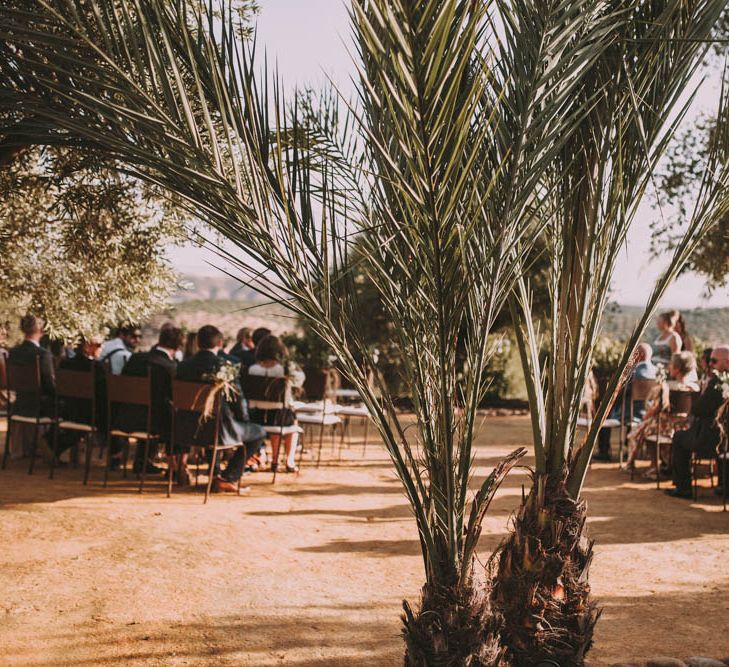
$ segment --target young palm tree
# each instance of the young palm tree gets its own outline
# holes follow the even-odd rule
[[[707,46],[710,31],[726,2],[718,1],[639,0],[623,3],[626,21],[617,29],[614,44],[593,64],[572,101],[578,109],[593,99],[590,109],[544,175],[552,201],[543,237],[550,270],[549,330],[542,336],[535,326],[530,301],[531,286],[527,277],[520,279],[511,302],[530,399],[536,463],[531,490],[514,518],[513,531],[502,545],[492,601],[505,618],[504,642],[515,665],[530,665],[549,658],[562,665],[581,665],[592,640],[592,631],[600,612],[590,598],[587,576],[593,549],[585,534],[586,507],[581,491],[599,429],[617,394],[635,348],[668,285],[679,272],[704,234],[719,222],[729,207],[727,153],[727,107],[722,107],[722,118],[693,215],[667,269],[658,281],[641,318],[625,348],[619,368],[609,384],[586,435],[578,435],[577,424],[582,397],[608,296],[617,258],[655,166],[688,105],[685,92]]]
[[[583,82],[597,65],[626,19],[619,2],[613,12],[602,0],[520,0],[512,4],[457,0],[354,0],[350,14],[361,67],[359,97],[348,127],[355,137],[336,129],[321,140],[295,105],[290,113],[279,87],[256,75],[252,50],[238,40],[235,21],[226,3],[215,3],[219,13],[190,11],[189,4],[159,0],[4,0],[0,8],[0,129],[10,150],[24,143],[71,142],[107,152],[126,164],[129,173],[163,187],[230,241],[236,250],[222,250],[242,279],[273,299],[287,303],[334,351],[371,412],[413,510],[422,547],[425,581],[418,611],[404,603],[407,665],[485,665],[506,664],[483,572],[472,567],[483,520],[498,483],[525,452],[519,449],[499,465],[481,486],[470,492],[476,410],[484,391],[483,371],[488,358],[487,335],[551,217],[554,187],[543,175],[557,177],[558,156],[568,154],[602,92],[584,95]],[[408,433],[384,386],[370,388],[366,345],[358,338],[359,309],[348,248],[358,238],[357,262],[378,290],[397,337],[417,419]],[[466,350],[465,370],[457,383],[456,351],[460,336]],[[564,161],[565,181],[575,167]]]

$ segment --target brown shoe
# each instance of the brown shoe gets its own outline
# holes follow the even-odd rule
[[[238,488],[236,484],[229,482],[225,480],[220,477],[216,477],[213,482],[212,491],[215,493],[238,493]]]

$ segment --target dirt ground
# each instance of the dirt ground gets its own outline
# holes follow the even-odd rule
[[[19,461],[0,474],[0,665],[109,665],[392,666],[402,664],[399,619],[402,598],[416,601],[423,576],[415,525],[382,448],[371,443],[364,458],[361,445],[352,444],[341,463],[327,456],[320,470],[306,463],[299,476],[281,476],[274,487],[267,473],[251,477],[252,490],[245,498],[216,496],[204,507],[200,493],[186,491],[166,500],[159,483],[140,497],[131,481],[117,479],[104,491],[99,482],[99,470],[88,488],[80,484],[80,470],[62,469],[56,481],[48,482],[43,466],[30,478]],[[612,465],[594,465],[585,492],[591,511],[591,533],[597,543],[592,579],[594,592],[604,606],[591,659],[600,666],[620,659],[695,655],[729,656],[729,516],[706,490],[698,504],[667,498],[648,482],[632,483]],[[499,456],[529,441],[529,426],[524,417],[490,419],[479,441],[477,482]],[[527,477],[518,470],[501,491],[485,524],[480,554],[485,560],[504,533]]]

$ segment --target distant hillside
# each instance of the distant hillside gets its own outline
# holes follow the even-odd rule
[[[696,339],[710,344],[729,343],[729,308],[716,308],[700,309],[682,310],[690,335]],[[623,339],[628,337],[642,312],[642,307],[628,306],[611,305],[603,321],[603,332],[612,338]],[[657,335],[657,330],[652,325],[645,338],[650,341]]]
[[[185,287],[177,291],[172,297],[172,302],[177,303],[196,300],[222,300],[252,302],[261,300],[261,296],[252,289],[243,285],[233,278],[221,274],[217,276],[211,276],[189,275],[183,276],[182,283]]]
[[[231,337],[241,326],[267,326],[278,333],[295,329],[296,323],[283,307],[275,305],[256,306],[264,301],[261,295],[230,277],[220,276],[185,276],[183,282],[189,287],[179,291],[173,296],[171,308],[154,319],[156,324],[157,320],[174,319],[189,329],[195,329],[211,320]],[[682,310],[691,335],[696,339],[709,343],[729,342],[729,308],[716,308],[704,309]],[[630,334],[642,311],[640,307],[611,304],[604,318],[602,331],[611,338],[624,339]],[[645,340],[653,340],[657,332],[652,325],[646,335]]]

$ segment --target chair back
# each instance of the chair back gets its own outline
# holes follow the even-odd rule
[[[108,365],[104,365],[108,401],[109,405],[118,404],[139,405],[149,407],[151,406],[151,386],[149,375],[142,377],[118,375],[112,374]]]
[[[93,368],[88,371],[82,371],[59,369],[56,372],[56,395],[59,397],[95,400],[95,370]]]
[[[649,379],[633,379],[631,382],[631,401],[646,401],[652,392],[658,384],[657,380]]]
[[[40,393],[41,386],[40,373],[40,365],[39,358],[35,357],[34,363],[28,364],[17,364],[9,361],[6,368],[7,378],[7,386],[10,391],[17,392],[33,392]]]
[[[172,379],[172,407],[174,411],[203,412],[207,401],[214,389],[214,385],[209,383],[187,381]],[[217,411],[221,393],[215,396],[215,404],[212,406],[214,411]]]
[[[243,395],[251,408],[255,408],[263,410],[275,410],[285,408],[286,379],[281,377],[269,377],[246,374],[241,377],[242,385]]]
[[[698,393],[690,390],[671,390],[669,393],[669,399],[671,407],[671,412],[673,416],[682,415],[686,415],[690,414],[693,406],[693,402]]]
[[[339,373],[334,369],[324,369],[312,367],[304,367],[305,379],[303,388],[306,400],[311,401],[323,401],[326,399],[333,399],[336,394],[336,390],[340,384]]]
[[[2,349],[0,349],[0,391],[3,391],[7,389],[7,376],[6,357]]]

